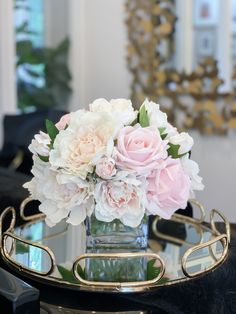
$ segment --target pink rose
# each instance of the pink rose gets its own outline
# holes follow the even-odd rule
[[[117,143],[117,147],[115,150],[115,158],[118,166],[119,166],[123,169],[135,170],[138,174],[146,174],[157,167],[158,167],[160,160],[167,158],[167,141],[161,139],[161,137],[157,128],[152,126],[143,128],[138,124],[134,127],[128,126],[121,129],[118,135]]]
[[[103,179],[112,179],[110,178],[116,174],[115,162],[114,159],[107,157],[103,157],[97,162],[96,166],[96,170],[95,171],[98,176]]]
[[[57,125],[55,125],[59,131],[62,130],[64,130],[66,126],[70,123],[71,117],[71,113],[69,113],[64,115],[63,115],[58,123],[55,124]]]
[[[172,215],[177,209],[182,208],[182,209],[186,208],[189,195],[190,191],[191,182],[189,176],[185,174],[179,159],[168,158],[166,161],[163,161],[158,169],[154,169],[151,173],[147,178],[148,185],[147,190],[148,210],[150,214],[158,215],[165,219],[170,219]]]

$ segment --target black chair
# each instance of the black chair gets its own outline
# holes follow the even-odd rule
[[[46,110],[38,111],[35,112],[16,115],[5,115],[3,122],[4,140],[2,149],[0,152],[0,167],[12,168],[17,171],[25,174],[29,174],[32,167],[32,154],[29,152],[28,147],[31,141],[35,134],[39,132],[39,130],[45,131],[45,120],[49,119],[55,123],[65,114],[68,112],[51,109]]]

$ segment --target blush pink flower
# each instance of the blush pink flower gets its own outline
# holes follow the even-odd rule
[[[94,195],[95,199],[95,215],[97,219],[102,221],[109,222],[113,221],[115,219],[120,219],[122,223],[128,226],[132,227],[136,227],[140,224],[145,212],[144,199],[141,187],[141,181],[138,181],[132,174],[119,179],[119,175],[113,180],[104,181],[100,181],[95,187]]]
[[[158,167],[160,160],[167,158],[168,154],[167,155],[168,141],[162,140],[157,128],[152,126],[143,128],[138,124],[134,127],[128,126],[121,129],[118,135],[117,142],[117,146],[115,150],[115,159],[118,166],[123,169],[136,171],[139,174],[146,174],[157,167]]]
[[[95,171],[98,176],[103,179],[111,179],[116,173],[115,163],[114,159],[105,156],[101,158],[100,158],[96,164],[96,169]]]
[[[173,213],[177,210],[181,208],[183,209],[186,208],[188,199],[190,193],[191,183],[189,176],[185,173],[182,167],[180,160],[176,159],[169,158],[165,161],[162,161],[159,168],[155,169],[151,173],[147,178],[147,198],[148,204],[147,209],[150,214],[157,215],[165,219],[170,219]]]
[[[55,125],[59,131],[62,130],[64,130],[66,126],[70,123],[71,117],[71,113],[70,113],[63,115],[59,121],[59,122],[55,124],[57,125]]]

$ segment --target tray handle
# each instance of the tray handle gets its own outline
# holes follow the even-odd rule
[[[33,274],[44,276],[49,276],[54,270],[56,266],[55,256],[54,255],[51,249],[43,245],[39,244],[37,244],[29,240],[26,240],[14,235],[10,232],[4,232],[3,236],[2,237],[2,254],[5,260],[17,268],[21,271],[24,271],[28,273]],[[38,248],[44,251],[48,254],[50,261],[50,265],[49,270],[44,272],[31,269],[18,262],[17,262],[11,258],[11,253],[9,255],[9,253],[6,247],[7,247],[7,238],[10,238],[20,242],[20,243],[31,246],[37,248]],[[13,244],[10,251],[11,252],[12,252],[12,248],[15,246]]]
[[[14,207],[8,207],[1,213],[0,218],[0,240],[1,240],[3,232],[3,223],[5,219],[6,216],[10,213],[11,213],[11,221],[9,226],[7,230],[6,230],[7,232],[12,231],[12,230],[15,226],[16,220],[16,213]]]
[[[25,221],[30,221],[35,220],[41,218],[45,216],[43,213],[34,214],[29,216],[25,214],[26,208],[26,206],[31,202],[35,200],[30,197],[29,197],[25,199],[24,199],[20,205],[20,217]]]
[[[228,238],[228,242],[230,243],[230,226],[229,222],[225,216],[220,211],[216,209],[212,209],[210,213],[210,222],[212,230],[217,234],[220,235],[221,233],[216,227],[214,219],[215,215],[218,215],[223,221],[225,225],[225,228],[226,234]]]
[[[228,237],[226,234],[222,234],[204,243],[202,243],[188,249],[184,254],[181,261],[181,265],[183,273],[188,277],[191,278],[195,277],[207,271],[209,271],[217,267],[225,258],[227,254],[229,241],[228,243]],[[214,258],[215,259],[215,263],[206,269],[199,271],[191,273],[187,270],[187,261],[189,256],[196,251],[206,247],[209,247],[214,244],[218,242],[216,241],[221,241],[223,248],[222,256],[218,259]]]
[[[103,253],[105,254],[99,253],[87,253],[78,257],[75,261],[73,265],[73,271],[75,278],[81,282],[83,284],[89,286],[95,286],[106,287],[121,289],[133,287],[138,287],[154,285],[160,281],[163,276],[165,272],[165,264],[163,260],[158,254],[150,253]],[[135,258],[138,257],[143,257],[152,258],[159,261],[161,266],[160,269],[161,267],[160,273],[154,279],[150,280],[143,281],[127,282],[102,282],[85,280],[85,279],[81,277],[77,271],[77,267],[80,261],[89,258],[95,258],[112,259]]]

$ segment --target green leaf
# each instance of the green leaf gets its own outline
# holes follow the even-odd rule
[[[78,283],[78,280],[74,277],[73,270],[71,269],[67,269],[64,267],[60,265],[57,265],[58,270],[61,275],[63,279],[63,280],[67,281],[71,283]],[[81,266],[78,263],[77,271],[79,275],[83,278],[85,278],[84,272]]]
[[[158,276],[158,275],[160,272],[160,268],[158,268],[154,266],[156,259],[151,259],[153,260],[148,261],[147,268],[147,280],[151,280]]]
[[[67,281],[71,283],[78,283],[78,280],[74,277],[73,272],[72,270],[69,270],[62,266],[58,265],[57,266],[58,270],[61,275],[63,279],[63,280]]]
[[[27,245],[18,241],[16,241],[16,253],[18,254],[22,254],[29,253],[29,245]]]
[[[167,135],[167,131],[165,127],[161,127],[159,128],[158,128],[160,135],[163,141],[165,139]]]
[[[131,126],[135,126],[138,122],[138,118],[136,118],[131,124]]]
[[[168,155],[172,156],[172,158],[179,158],[179,154],[178,153],[180,146],[181,145],[176,145],[169,143],[170,148],[169,146],[168,151]]]
[[[33,45],[31,41],[27,39],[28,40],[22,40],[16,43],[16,48],[18,57],[19,56],[23,56],[23,55],[28,57],[32,52],[33,48]]]
[[[56,127],[53,122],[47,119],[46,120],[46,129],[49,136],[52,142],[52,144],[53,144],[57,135],[58,135],[59,131]]]
[[[151,280],[156,278],[159,275],[160,271],[160,267],[158,267],[154,266],[156,259],[151,259],[153,260],[148,261],[147,266],[147,280]],[[166,277],[162,277],[164,278],[160,278],[162,279],[158,281],[158,284],[162,284],[168,281],[169,279]]]
[[[178,153],[180,146],[181,145],[176,145],[169,143],[168,145],[170,146],[167,151],[168,151],[168,155],[175,159],[179,158],[185,155],[186,154],[188,153],[180,154]]]
[[[148,127],[149,125],[149,120],[145,105],[143,104],[140,108],[138,116],[138,121],[142,127]]]
[[[81,264],[78,264],[77,269],[77,271],[81,278],[85,279],[85,272],[80,265]]]
[[[49,156],[45,156],[39,155],[38,156],[40,159],[41,160],[44,162],[49,162]]]
[[[158,128],[158,129],[160,133],[160,135],[167,134],[165,133],[166,129],[165,127],[162,127]]]

